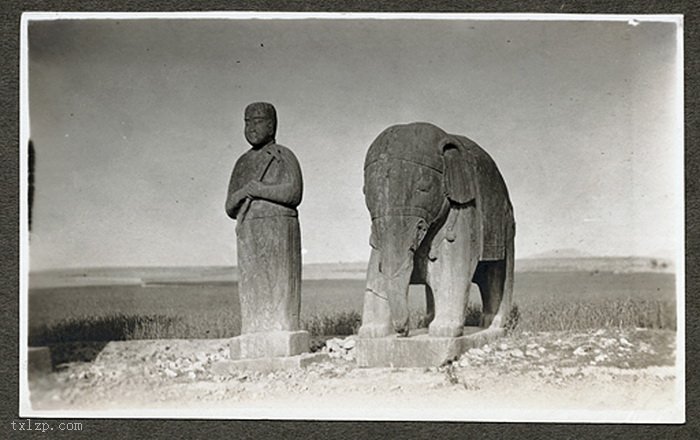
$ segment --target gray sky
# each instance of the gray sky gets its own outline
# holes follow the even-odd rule
[[[475,140],[494,157],[508,185],[517,221],[516,252],[519,258],[565,247],[596,255],[671,255],[675,248],[677,156],[675,65],[676,25],[671,23],[579,22],[376,20],[118,20],[66,20],[29,23],[29,89],[31,133],[37,153],[36,186],[30,254],[31,270],[64,267],[140,265],[234,265],[236,260],[234,222],[226,217],[223,207],[232,164],[248,147],[243,135],[243,109],[248,103],[262,100],[276,104],[279,119],[278,142],[293,149],[301,164],[305,182],[304,198],[299,210],[305,263],[367,260],[369,220],[362,193],[362,164],[368,144],[388,125],[423,120]]]

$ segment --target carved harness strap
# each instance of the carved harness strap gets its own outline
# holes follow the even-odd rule
[[[444,168],[444,164],[442,157],[436,158],[432,158],[424,156],[416,157],[403,157],[387,152],[381,152],[375,160],[365,163],[364,167],[365,171],[368,167],[377,162],[400,161],[408,162],[419,166],[429,168],[441,174],[443,173]]]
[[[423,218],[427,220],[433,220],[428,218],[431,213],[426,209],[418,207],[402,206],[400,207],[390,207],[383,209],[378,213],[376,215],[372,215],[372,220],[388,216],[412,216],[419,217]]]

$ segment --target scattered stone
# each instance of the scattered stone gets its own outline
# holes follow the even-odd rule
[[[541,365],[540,368],[540,375],[543,376],[551,376],[555,374],[555,371],[553,367],[545,365]]]
[[[577,347],[574,351],[573,354],[577,356],[583,356],[587,354],[587,348],[580,346],[581,347]]]
[[[468,350],[469,355],[479,357],[480,357],[486,354],[485,353],[482,349],[478,348],[473,348]]]
[[[353,335],[344,339],[336,338],[328,339],[321,351],[328,354],[329,357],[343,359],[349,361],[353,361],[355,358],[354,350],[356,345],[356,341]]]
[[[150,342],[132,341],[121,346],[128,349],[121,358],[104,356],[90,363],[72,362],[55,368],[51,375],[60,392],[56,398],[68,403],[84,400],[87,392],[105,395],[123,385],[133,388],[151,389],[161,385],[168,385],[152,399],[168,400],[177,397],[168,391],[174,383],[181,385],[202,383],[202,395],[191,398],[205,400],[232,400],[248,399],[254,394],[273,395],[278,392],[317,393],[322,389],[329,395],[345,376],[355,385],[356,393],[367,393],[369,388],[378,393],[391,391],[396,398],[415,391],[413,387],[403,388],[405,370],[396,368],[396,380],[388,383],[371,382],[372,371],[354,366],[356,339],[337,337],[328,340],[329,344],[322,349],[326,360],[301,368],[245,373],[226,368],[218,376],[215,359],[220,358],[215,345],[207,348],[200,344],[182,341],[169,343],[167,352]],[[675,341],[674,336],[649,332],[645,335],[609,328],[601,337],[592,337],[594,331],[583,333],[568,332],[536,333],[530,339],[509,337],[466,352],[450,364],[459,389],[476,389],[477,377],[502,374],[527,375],[557,387],[576,381],[579,376],[602,374],[606,380],[615,380],[617,369],[629,370],[625,377],[632,381],[634,369],[659,366],[663,372],[674,362]],[[429,367],[418,371],[424,372],[426,389],[449,387],[438,368]],[[45,390],[42,399],[49,402],[55,389]],[[220,392],[209,391],[208,387],[221,388]],[[158,348],[156,352],[145,351],[151,347]],[[554,339],[560,341],[559,347],[553,344]],[[331,351],[339,355],[331,359]],[[39,382],[33,386],[45,386]]]
[[[510,356],[518,358],[523,358],[525,355],[521,349],[515,348],[509,352]]]
[[[641,353],[655,354],[655,350],[647,343],[643,342],[640,342],[638,347],[638,351],[643,352]]]
[[[612,346],[617,344],[617,340],[612,338],[604,338],[600,339],[599,344],[602,348],[608,348]]]

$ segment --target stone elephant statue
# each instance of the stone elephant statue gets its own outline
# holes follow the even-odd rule
[[[372,220],[370,241],[371,251],[359,337],[371,338],[382,337],[397,333],[407,337],[409,327],[408,284],[425,284],[429,335],[439,337],[455,337],[463,334],[470,285],[473,281],[479,286],[483,304],[482,327],[503,327],[512,303],[515,225],[513,211],[505,183],[493,159],[475,143],[465,137],[449,134],[429,122],[391,126],[382,132],[369,147],[364,164],[364,196]]]

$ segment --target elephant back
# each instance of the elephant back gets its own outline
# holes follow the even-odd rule
[[[473,141],[463,136],[449,134],[433,124],[423,122],[391,126],[383,131],[369,147],[364,164],[364,190],[366,204],[373,219],[388,215],[408,215],[419,216],[430,222],[436,219],[444,210],[446,198],[458,206],[474,203],[478,211],[483,240],[483,248],[481,254],[483,260],[499,260],[504,258],[507,240],[514,232],[514,220],[512,207],[505,182],[496,164],[489,154]]]
[[[379,217],[389,215],[406,215],[419,216],[430,222],[440,214],[442,206],[444,162],[438,145],[448,138],[448,134],[437,127],[427,123],[414,123],[410,124],[392,126],[383,131],[370,146],[365,159],[364,172],[365,182],[363,187],[367,206],[373,219]]]
[[[464,159],[466,168],[472,170],[476,202],[482,224],[483,241],[482,260],[499,260],[504,258],[506,243],[514,225],[513,210],[505,182],[495,162],[488,153],[473,141],[463,136],[453,135],[451,136],[459,142],[461,152]]]
[[[413,123],[392,126],[383,131],[373,142],[370,146],[367,153],[364,166],[365,170],[373,163],[382,160],[399,160],[412,162],[417,165],[429,167],[442,174],[444,166],[439,146],[446,141],[449,135],[438,127],[428,123]]]

